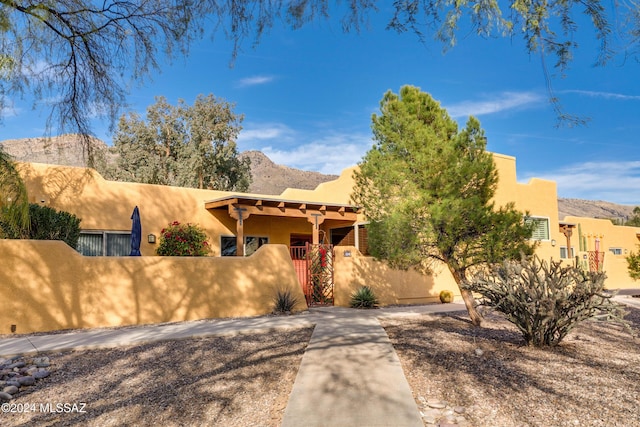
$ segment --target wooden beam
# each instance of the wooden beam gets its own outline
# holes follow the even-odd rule
[[[235,199],[227,199],[223,200],[206,202],[205,204],[205,208],[208,209],[214,209],[236,204],[239,202],[237,198],[233,198]]]

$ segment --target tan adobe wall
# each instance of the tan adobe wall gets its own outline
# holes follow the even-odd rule
[[[182,257],[83,257],[60,241],[0,240],[0,258],[4,264],[0,272],[3,301],[0,313],[0,333],[10,333],[10,325],[17,325],[17,333],[66,329],[145,324],[214,318],[254,316],[270,313],[273,308],[272,299],[278,289],[290,290],[300,301],[297,310],[306,310],[304,298],[286,247],[281,245],[268,245],[261,248],[251,257],[194,258]]]
[[[455,296],[460,296],[460,292],[452,276],[444,265],[435,266],[433,275],[422,275],[414,270],[404,271],[391,269],[386,263],[378,261],[371,257],[363,256],[355,247],[341,246],[335,248],[335,257],[334,278],[335,282],[334,295],[335,305],[348,307],[351,294],[361,286],[367,285],[372,288],[382,306],[402,304],[421,304],[439,301],[439,293],[443,290],[451,290]],[[345,256],[345,252],[350,253],[351,256]]]
[[[567,239],[560,233],[559,228],[557,194],[557,187],[556,182],[534,178],[525,183],[518,182],[516,178],[516,159],[511,156],[493,153],[494,160],[499,176],[499,181],[494,200],[497,206],[503,206],[512,201],[518,210],[524,213],[528,212],[531,216],[549,218],[549,239],[538,243],[536,252],[542,259],[559,258],[559,248],[552,246],[551,241],[563,242]]]
[[[575,253],[581,260],[587,252],[579,252],[579,246],[578,223],[586,242],[586,251],[595,251],[595,241],[596,237],[600,239],[600,251],[605,253],[603,269],[607,275],[606,286],[610,289],[625,289],[640,288],[640,281],[635,281],[629,276],[626,258],[631,252],[638,252],[640,241],[640,227],[617,226],[607,219],[601,219],[567,216],[563,221],[577,225],[572,236],[572,244],[575,248]],[[616,255],[609,251],[610,248],[621,248],[621,255]]]

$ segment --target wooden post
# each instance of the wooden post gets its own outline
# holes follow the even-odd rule
[[[244,237],[243,220],[248,218],[250,214],[245,214],[243,219],[243,213],[248,210],[237,205],[236,205],[232,207],[234,212],[230,212],[230,215],[237,220],[236,225],[236,256],[244,256]]]
[[[313,224],[312,235],[312,243],[315,245],[319,244],[319,228],[320,224],[324,222],[324,217],[322,214],[318,213],[313,213],[312,212],[311,217],[308,217],[308,221]]]

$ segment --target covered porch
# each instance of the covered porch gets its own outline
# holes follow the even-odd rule
[[[255,217],[265,217],[276,218],[285,223],[289,220],[298,222],[303,219],[308,225],[302,234],[300,229],[292,227],[287,234],[286,241],[270,240],[270,243],[283,243],[290,247],[294,239],[301,238],[303,234],[307,234],[311,244],[330,243],[330,234],[332,229],[343,229],[347,227],[352,227],[358,222],[360,210],[357,206],[345,204],[334,204],[286,199],[244,195],[231,195],[205,202],[205,208],[211,212],[223,213],[235,220],[236,256],[244,256],[245,228]],[[268,236],[270,232],[266,231],[262,233]]]

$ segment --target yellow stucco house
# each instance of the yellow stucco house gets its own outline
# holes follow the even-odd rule
[[[82,232],[78,252],[58,241],[22,241],[0,240],[0,258],[3,264],[0,275],[5,304],[0,313],[0,333],[8,333],[12,324],[21,332],[176,321],[218,317],[254,316],[271,312],[274,294],[287,289],[299,298],[298,310],[307,308],[304,291],[309,290],[311,261],[307,260],[307,243],[324,243],[334,245],[331,254],[320,252],[319,262],[330,271],[330,294],[326,301],[347,307],[352,291],[365,284],[373,288],[383,305],[435,302],[441,289],[459,292],[447,268],[436,267],[431,275],[393,270],[367,255],[366,220],[364,213],[349,201],[353,185],[353,168],[345,170],[337,180],[321,184],[314,190],[287,189],[280,195],[249,194],[107,181],[92,169],[36,164],[20,164],[20,170],[28,189],[30,201],[73,213],[82,219]],[[640,228],[615,226],[608,220],[572,217],[558,220],[556,183],[535,178],[526,183],[517,183],[515,157],[493,154],[499,173],[499,186],[495,197],[496,205],[514,202],[520,211],[528,211],[536,226],[533,238],[540,241],[537,252],[542,259],[564,259],[571,263],[576,257],[586,267],[606,270],[608,288],[637,288],[627,273],[625,256],[639,244]],[[199,224],[207,233],[212,249],[211,256],[202,258],[159,257],[154,254],[161,230],[173,221]],[[135,206],[139,207],[143,234],[140,257],[129,257],[131,214]]]

